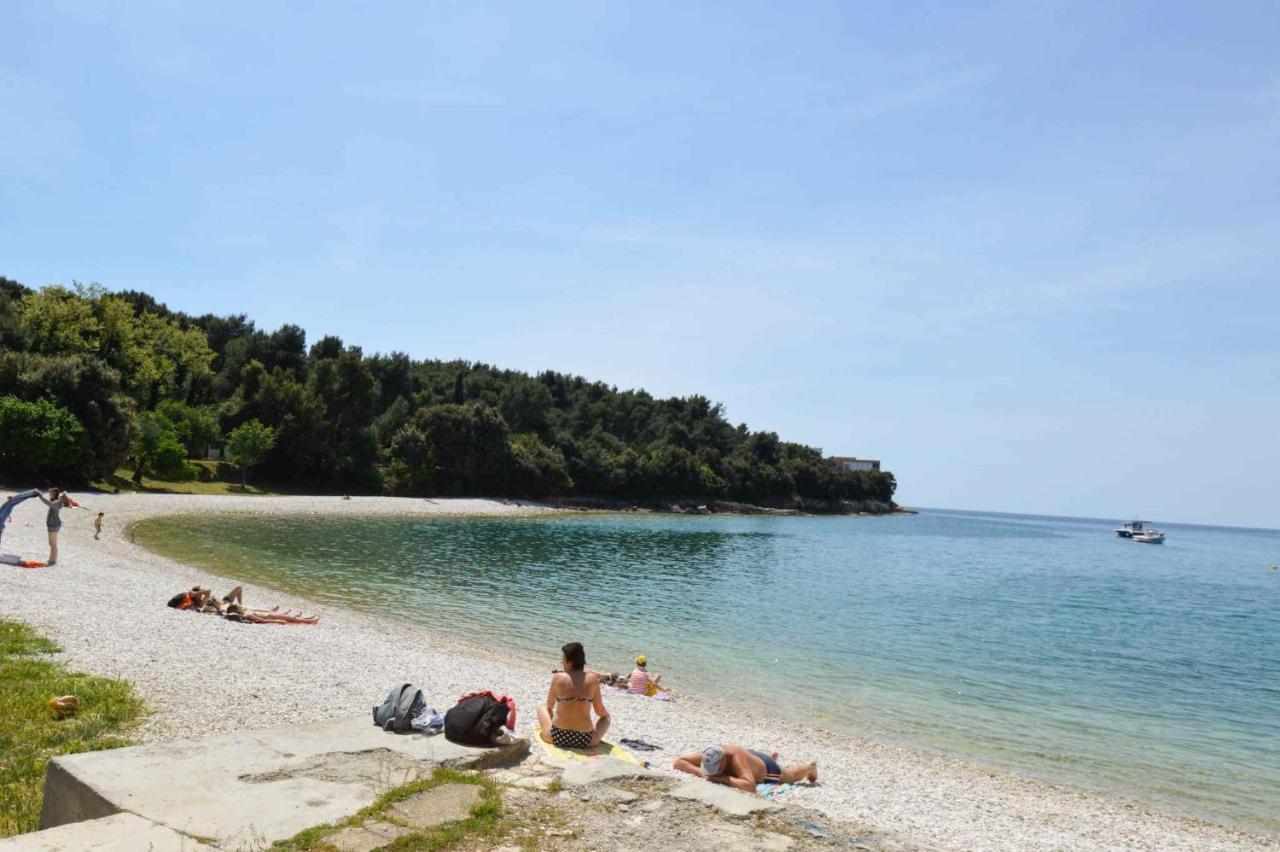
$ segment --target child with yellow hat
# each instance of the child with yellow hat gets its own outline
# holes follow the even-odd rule
[[[647,669],[647,657],[642,653],[635,658],[635,668],[629,678],[628,692],[652,697],[660,691],[661,674],[651,674]]]

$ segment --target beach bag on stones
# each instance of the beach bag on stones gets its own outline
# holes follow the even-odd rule
[[[488,696],[476,695],[464,698],[445,714],[445,738],[457,744],[486,747],[493,745],[502,729],[509,713],[507,705],[499,702]]]
[[[426,702],[422,691],[410,683],[404,683],[392,689],[387,698],[382,704],[373,708],[373,719],[375,724],[388,731],[405,732],[412,730],[411,721],[426,708]]]

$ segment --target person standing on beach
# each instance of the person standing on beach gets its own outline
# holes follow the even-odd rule
[[[63,491],[56,487],[50,489],[48,496],[37,494],[39,498],[48,508],[46,522],[50,552],[47,562],[47,566],[53,566],[57,564],[58,554],[58,534],[62,525],[60,513],[63,508],[68,506],[77,507],[78,505]]]
[[[102,529],[104,514],[104,512],[99,512],[95,518],[94,524],[95,532],[94,539],[99,540]]]

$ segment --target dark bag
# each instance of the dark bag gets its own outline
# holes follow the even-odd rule
[[[487,696],[478,695],[464,698],[446,713],[444,731],[446,739],[457,744],[486,747],[494,745],[496,739],[503,729],[509,710],[506,704],[500,703]]]
[[[411,723],[414,718],[426,709],[426,702],[422,691],[409,682],[392,689],[387,698],[382,704],[373,708],[373,722],[387,731],[404,732],[412,730]]]

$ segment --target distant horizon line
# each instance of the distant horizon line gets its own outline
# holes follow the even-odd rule
[[[918,511],[939,512],[961,514],[975,514],[1002,515],[1011,517],[1040,518],[1107,523],[1124,523],[1110,518],[1087,516],[1061,515],[1047,513],[1025,512],[1014,512],[1003,510],[979,509],[966,509],[916,505],[898,504],[904,508],[914,509]],[[1193,527],[1274,533],[1280,533],[1280,528],[1205,523],[1173,520],[1157,522],[1167,525],[1183,527]],[[1158,523],[1152,521],[1146,523]]]

